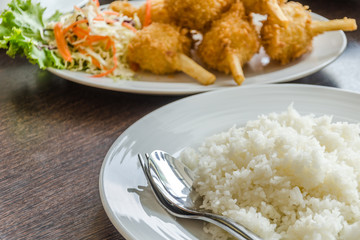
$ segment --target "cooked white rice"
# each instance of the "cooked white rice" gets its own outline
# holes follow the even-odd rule
[[[239,222],[265,239],[327,239],[352,239],[356,240],[360,239],[360,135],[360,125],[343,122],[332,123],[332,117],[326,116],[316,117],[312,115],[301,116],[291,105],[288,110],[279,114],[275,113],[261,116],[256,120],[250,121],[243,127],[232,127],[229,131],[218,134],[207,139],[197,150],[191,149],[184,150],[181,155],[181,160],[196,172],[195,188],[204,197],[203,208],[231,218]],[[215,226],[209,224],[204,227],[205,231],[211,233],[214,239],[228,239],[232,237]]]

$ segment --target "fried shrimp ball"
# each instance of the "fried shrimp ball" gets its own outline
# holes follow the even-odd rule
[[[138,10],[138,9],[128,2],[126,1],[115,1],[110,4],[109,8],[114,11],[129,17],[133,17],[134,15]]]
[[[289,20],[289,24],[286,26],[279,26],[274,18],[271,16],[264,22],[261,31],[262,44],[266,52],[270,57],[271,59],[279,61],[282,64],[286,64],[295,59],[312,50],[312,41],[313,37],[326,31],[340,30],[349,31],[356,30],[357,26],[355,20],[346,18],[327,21],[312,21],[308,8],[308,7],[296,2],[288,2],[281,7],[284,14]]]
[[[311,17],[306,8],[299,3],[294,2],[290,2],[282,7],[283,12],[290,20],[290,22],[286,28],[282,27],[275,23],[273,18],[269,17],[263,24],[261,31],[262,44],[270,58],[281,62],[281,64],[286,64],[292,60],[312,50],[312,40],[313,36],[310,29]]]
[[[222,13],[229,9],[234,0],[208,0],[204,1],[200,0],[165,0],[165,5],[171,17],[174,21],[176,25],[194,30],[203,31],[210,26],[212,21],[219,18]]]
[[[237,84],[240,85],[244,80],[244,75],[242,70],[242,66],[251,59],[253,55],[259,51],[260,45],[260,41],[254,26],[252,25],[249,17],[245,15],[245,11],[242,3],[239,2],[232,5],[229,11],[223,14],[219,20],[213,22],[211,29],[203,35],[203,39],[198,48],[198,55],[205,64],[214,69],[227,73],[231,72]]]
[[[130,42],[128,46],[128,60],[130,64],[138,64],[141,69],[148,70],[156,74],[168,74],[178,71],[182,71],[196,79],[201,83],[205,85],[213,83],[215,80],[215,76],[204,69],[187,56],[190,51],[191,40],[185,35],[187,34],[184,30],[182,31],[172,25],[154,22],[150,25],[137,32],[134,38]]]
[[[142,30],[137,32],[136,36],[131,41],[128,47],[128,60],[131,62],[137,63],[142,69],[150,71],[156,74],[166,74],[175,72],[177,70],[176,66],[177,56],[179,52],[187,55],[189,54],[191,41],[184,34],[179,32],[175,27],[167,24],[158,23],[154,23],[146,27]]]
[[[242,0],[243,3],[247,13],[254,13],[271,15],[277,20],[280,25],[286,25],[288,21],[281,9],[280,6],[286,2],[286,0]]]
[[[167,10],[165,7],[165,5],[164,0],[151,0],[151,8],[150,12],[151,16],[151,21],[154,22],[167,23],[171,23],[171,19]],[[144,24],[146,12],[146,3],[145,3],[138,9],[137,14],[143,26]]]

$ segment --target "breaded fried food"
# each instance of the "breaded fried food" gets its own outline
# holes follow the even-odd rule
[[[187,56],[190,52],[191,41],[187,36],[187,30],[181,30],[177,27],[167,24],[154,22],[150,25],[137,32],[134,38],[133,38],[128,46],[128,60],[130,64],[137,64],[141,69],[150,71],[156,74],[168,74],[178,71],[182,71],[194,78],[204,85],[212,84],[215,80],[215,76],[204,69]]]
[[[176,25],[187,28],[192,30],[205,31],[210,26],[211,22],[219,18],[221,14],[229,9],[234,0],[177,0],[165,0],[165,5],[172,18]]]
[[[167,10],[165,7],[165,5],[164,0],[151,0],[151,5],[150,3],[151,8],[150,13],[151,17],[151,21],[154,22],[167,23],[171,23],[171,19]],[[145,3],[138,9],[137,14],[143,26],[144,24],[146,12],[146,3]]]
[[[211,29],[203,35],[203,39],[198,48],[197,52],[202,61],[207,65],[212,68],[222,72],[229,73],[231,72],[237,84],[241,85],[245,78],[243,73],[242,66],[250,60],[254,54],[258,52],[260,47],[260,40],[254,26],[252,25],[250,17],[245,14],[244,6],[240,1],[232,5],[229,11],[223,14],[220,19],[213,22]]]
[[[348,18],[325,21],[312,21],[308,7],[304,6],[297,2],[288,2],[281,6],[283,12],[289,20],[289,24],[286,26],[279,26],[274,18],[271,16],[264,22],[261,31],[262,44],[266,52],[270,57],[271,59],[279,61],[282,64],[286,64],[295,59],[312,50],[312,41],[313,37],[326,31],[341,30],[348,31],[352,31],[357,29],[356,23],[354,19],[346,19]]]
[[[243,3],[246,11],[248,14],[251,13],[256,13],[266,15],[272,15],[275,20],[277,20],[278,24],[282,25],[286,25],[288,21],[281,9],[280,6],[286,2],[286,0],[242,0]]]
[[[124,15],[132,18],[134,15],[138,10],[137,8],[128,2],[126,1],[115,1],[110,4],[109,8],[114,11]]]

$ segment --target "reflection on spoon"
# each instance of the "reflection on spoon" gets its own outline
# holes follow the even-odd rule
[[[201,199],[199,195],[193,190],[192,186],[194,178],[191,170],[189,169],[180,161],[165,152],[157,150],[146,156],[146,162],[142,159],[141,155],[138,155],[145,174],[160,204],[171,214],[178,217],[202,220],[212,223],[224,229],[238,239],[255,240],[261,240],[259,237],[241,225],[226,217],[206,212],[200,209]]]

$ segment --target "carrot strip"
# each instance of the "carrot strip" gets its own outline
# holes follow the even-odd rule
[[[91,55],[92,62],[97,68],[102,69],[102,67],[97,59],[92,56]]]
[[[144,21],[144,27],[145,27],[151,24],[152,20],[151,19],[151,0],[146,0],[146,7]]]
[[[105,20],[102,16],[98,16],[94,18],[93,17],[93,21],[104,21]]]
[[[91,42],[95,42],[109,39],[109,36],[108,36],[92,35],[88,37],[88,41]]]
[[[107,23],[112,24],[116,22],[116,21],[109,19],[105,19],[101,16],[102,17],[99,16],[92,19],[95,21],[105,21]]]
[[[122,26],[123,26],[136,33],[137,31],[137,29],[135,28],[130,24],[126,22],[122,22]]]
[[[77,25],[83,23],[88,23],[88,20],[87,19],[84,19],[77,21],[71,24],[66,28],[63,30],[63,34],[66,34],[69,30],[73,28]]]
[[[103,11],[101,12],[107,15],[112,15],[119,16],[121,15],[117,12],[111,11]]]
[[[58,50],[61,56],[67,61],[72,61],[71,53],[67,45],[65,38],[63,34],[62,27],[61,23],[57,23],[54,27],[54,31],[55,39],[57,44]]]
[[[99,0],[92,0],[95,4],[98,8],[100,5]]]
[[[74,34],[78,36],[79,38],[83,38],[88,35],[89,35],[90,30],[88,29],[86,30],[82,28],[76,26],[76,27],[73,28],[73,30]]]
[[[94,75],[90,77],[97,78],[103,77],[111,73],[115,70],[116,67],[115,64],[113,68],[108,70],[105,72],[95,75]]]
[[[106,41],[107,39],[106,47],[105,45],[105,50],[109,50],[110,49],[112,45],[112,41],[110,37],[108,36],[93,35],[89,35],[88,37],[87,35],[86,43],[87,43],[86,47],[90,47],[88,48],[93,49],[93,44],[100,41]]]
[[[112,45],[112,41],[110,37],[109,37],[106,45],[105,50],[109,50],[110,49]]]
[[[87,53],[84,49],[80,48],[78,48],[78,51],[83,54],[87,54]]]

